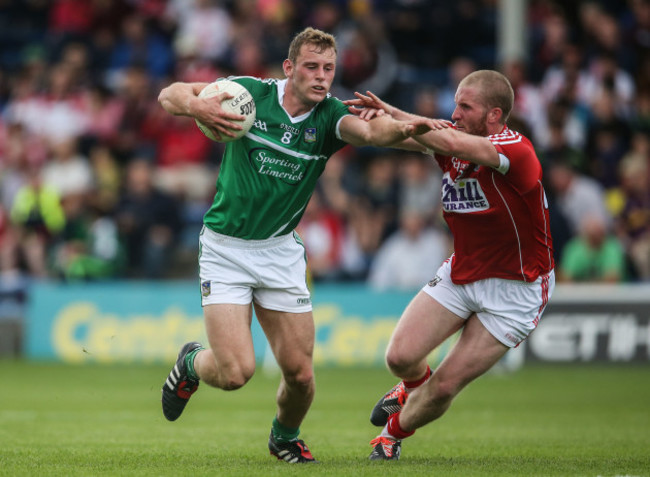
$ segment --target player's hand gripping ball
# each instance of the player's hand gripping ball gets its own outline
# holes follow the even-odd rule
[[[230,142],[238,139],[245,135],[251,128],[256,117],[256,108],[254,100],[249,91],[243,86],[236,82],[228,80],[221,80],[209,84],[200,92],[199,97],[211,97],[223,92],[228,92],[233,98],[223,100],[221,106],[224,111],[245,116],[244,121],[231,121],[241,125],[243,130],[232,130],[236,137],[227,136],[222,134],[220,140],[215,136],[212,131],[199,121],[195,120],[197,125],[203,134],[213,141],[222,142]]]

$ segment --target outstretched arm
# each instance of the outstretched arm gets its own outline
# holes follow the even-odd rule
[[[191,117],[199,121],[213,131],[218,138],[224,135],[231,137],[236,137],[231,130],[241,130],[242,126],[231,121],[242,121],[246,117],[224,111],[221,107],[222,100],[233,97],[225,92],[211,97],[199,98],[199,94],[208,83],[190,83],[176,82],[163,89],[159,94],[158,101],[165,110],[171,114]]]
[[[349,106],[349,111],[358,116],[362,119],[367,120],[386,114],[390,115],[397,120],[408,121],[413,119],[417,116],[401,110],[387,103],[368,90],[365,95],[359,92],[355,92],[356,99],[345,100],[343,103]]]
[[[422,121],[410,121],[414,128],[413,139],[430,150],[448,156],[452,156],[481,165],[496,167],[500,167],[500,157],[494,145],[486,137],[466,133],[450,127],[440,128],[442,120],[429,119]]]
[[[424,152],[433,152],[456,157],[478,164],[497,168],[501,163],[496,149],[487,138],[469,134],[454,129],[449,121],[437,119],[425,118],[405,112],[387,103],[372,93],[368,91],[366,95],[355,93],[356,99],[344,101],[346,105],[350,106],[350,111],[367,121],[371,118],[389,115],[413,125],[414,129],[411,134],[412,140],[425,147]]]
[[[341,138],[346,142],[355,146],[366,146],[389,147],[422,152],[426,152],[426,147],[411,139],[419,124],[418,120],[410,123],[396,120],[389,115],[381,115],[369,120],[364,120],[354,115],[350,115],[345,117],[341,120],[340,129]]]

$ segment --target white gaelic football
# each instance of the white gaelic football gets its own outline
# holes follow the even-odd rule
[[[243,130],[233,130],[235,138],[221,134],[221,140],[215,136],[210,129],[197,120],[195,120],[197,125],[204,135],[213,141],[224,142],[230,142],[238,139],[245,135],[251,128],[256,117],[256,109],[254,99],[248,90],[243,86],[236,82],[228,80],[221,80],[209,84],[200,92],[199,97],[211,97],[223,92],[228,92],[233,98],[223,100],[221,106],[224,111],[242,115],[246,117],[244,121],[231,121],[241,125]]]

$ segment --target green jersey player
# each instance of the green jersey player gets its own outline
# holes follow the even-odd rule
[[[217,191],[213,205],[205,216],[205,225],[210,229],[229,236],[245,239],[262,240],[288,234],[295,228],[322,172],[329,157],[346,143],[337,136],[337,127],[340,120],[349,113],[346,105],[328,95],[311,110],[296,117],[289,116],[282,104],[288,80],[266,79],[262,80],[249,77],[230,77],[229,79],[240,83],[250,91],[256,102],[257,118],[250,132],[241,139],[227,144],[217,184]]]
[[[417,125],[396,121],[387,114],[367,122],[350,113],[344,103],[328,95],[335,73],[337,51],[334,36],[309,27],[294,37],[283,65],[285,79],[230,78],[243,84],[253,94],[257,112],[255,124],[243,138],[227,144],[213,204],[205,215],[200,241],[200,274],[202,299],[209,350],[194,341],[181,348],[176,364],[162,388],[163,412],[168,420],[177,420],[200,381],[223,390],[239,389],[252,377],[256,365],[250,326],[253,308],[283,374],[277,395],[277,408],[268,444],[271,454],[290,463],[315,462],[304,441],[298,439],[299,429],[314,397],[313,367],[314,325],[309,291],[306,285],[306,266],[304,248],[294,229],[302,215],[329,157],[346,144],[385,146],[399,143],[405,147],[420,151],[425,149],[410,139]],[[222,111],[220,104],[226,92],[207,99],[197,97],[206,83],[174,83],[160,91],[159,102],[168,113],[195,118],[212,130],[217,137],[234,135],[229,129],[240,129],[236,122],[244,117]]]

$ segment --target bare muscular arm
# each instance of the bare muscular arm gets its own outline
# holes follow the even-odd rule
[[[356,99],[344,101],[354,113],[353,108],[363,107],[363,109],[356,112],[359,117],[368,121],[374,118],[390,115],[396,119],[413,125],[415,129],[411,139],[425,147],[426,152],[433,152],[456,157],[478,164],[497,168],[501,162],[495,148],[487,138],[469,134],[452,128],[450,122],[445,120],[425,118],[405,112],[385,102],[371,92],[365,94],[355,93]],[[398,143],[395,147],[402,147]]]
[[[208,83],[191,83],[175,82],[163,89],[159,94],[158,101],[165,110],[171,114],[175,115],[192,117],[211,129],[218,138],[222,135],[236,137],[231,130],[242,130],[241,125],[233,122],[233,120],[242,121],[244,116],[226,112],[221,107],[221,100],[232,97],[224,92],[208,98],[199,98],[199,94]]]
[[[340,128],[341,137],[344,141],[355,146],[364,146],[368,145],[382,147],[396,147],[408,150],[424,152],[426,148],[417,142],[410,138],[417,126],[417,122],[409,123],[402,121],[398,121],[387,115],[381,115],[367,121],[353,115],[344,117],[341,121]]]

